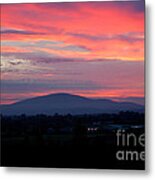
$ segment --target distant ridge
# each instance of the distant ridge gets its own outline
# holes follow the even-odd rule
[[[120,111],[127,111],[144,112],[144,106],[135,103],[127,102],[116,102],[109,99],[93,99],[71,94],[63,93],[57,93],[55,94],[51,94],[43,96],[36,97],[24,100],[8,105],[1,105],[1,113],[5,115],[16,115],[25,114],[30,115],[41,114],[45,114],[52,115],[56,113],[61,114],[88,114],[109,113],[116,113]]]

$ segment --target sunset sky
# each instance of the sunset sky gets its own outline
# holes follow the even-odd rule
[[[72,93],[89,97],[116,98],[139,97],[144,97],[144,1],[134,1],[118,2],[96,2],[74,3],[55,3],[33,4],[8,4],[1,5],[1,93],[1,103],[6,104],[12,103],[24,99],[47,94],[61,92]]]

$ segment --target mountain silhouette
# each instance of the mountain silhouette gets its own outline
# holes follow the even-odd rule
[[[18,115],[23,114],[30,115],[43,114],[52,115],[56,113],[61,114],[88,114],[109,113],[116,113],[120,111],[127,111],[144,112],[144,106],[135,103],[127,102],[117,102],[107,99],[93,99],[71,94],[63,93],[59,93],[55,94],[52,94],[44,96],[41,96],[21,101],[8,105],[1,105],[1,113],[4,115]]]

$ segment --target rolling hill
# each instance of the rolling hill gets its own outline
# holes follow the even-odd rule
[[[37,97],[29,99],[28,99],[8,105],[1,105],[1,113],[4,115],[17,115],[24,114],[28,115],[43,114],[52,115],[56,113],[61,114],[88,114],[109,113],[116,113],[120,111],[127,111],[144,112],[144,106],[135,103],[127,102],[116,102],[111,100],[105,99],[93,99],[71,94],[63,93],[60,93],[56,94],[52,94],[44,96]]]

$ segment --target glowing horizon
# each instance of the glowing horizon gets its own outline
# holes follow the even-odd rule
[[[1,104],[9,104],[24,99],[47,94],[63,92],[80,95],[88,97],[107,97],[112,98],[117,97],[121,98],[132,97],[144,97],[144,1],[100,2],[85,2],[51,3],[1,4],[1,93]]]

